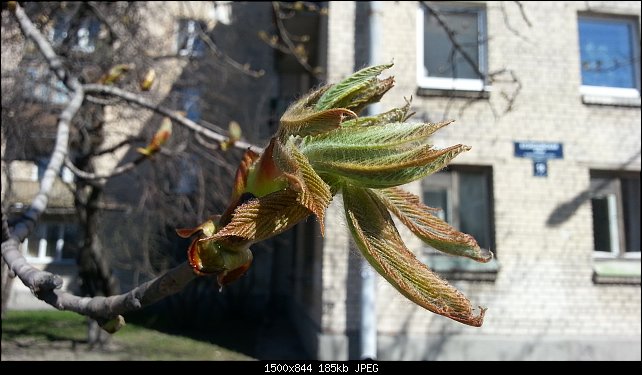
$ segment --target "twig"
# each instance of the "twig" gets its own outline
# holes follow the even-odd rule
[[[532,27],[532,24],[527,15],[524,9],[523,3],[520,1],[514,1],[518,7],[521,15],[526,24],[530,27]]]
[[[466,61],[477,76],[482,80],[486,78],[486,75],[480,71],[479,67],[476,61],[468,54],[457,40],[455,31],[450,28],[446,22],[437,11],[426,2],[427,1],[422,1],[422,3],[426,9],[435,19],[446,33],[447,36],[456,51],[459,52]]]
[[[84,180],[90,181],[95,180],[105,180],[127,172],[134,169],[137,165],[148,159],[146,156],[140,155],[135,160],[122,165],[116,168],[108,173],[93,173],[84,171],[75,166],[72,162],[67,156],[65,159],[65,166],[69,168],[76,176]]]
[[[225,142],[229,138],[202,126],[195,122],[179,114],[160,105],[151,102],[141,96],[115,87],[96,84],[86,84],[82,86],[87,93],[99,93],[118,97],[124,100],[138,105],[156,112],[168,117],[180,124],[192,130],[197,133],[219,142]],[[234,146],[243,150],[250,149],[258,153],[262,152],[262,148],[244,141],[235,141]]]
[[[307,61],[303,53],[297,51],[297,48],[291,39],[288,31],[283,22],[283,19],[287,17],[281,12],[279,2],[274,1],[272,3],[275,14],[276,24],[279,35],[281,39],[285,44],[287,48],[279,48],[278,44],[272,46],[278,48],[283,52],[290,54],[309,72],[315,76],[320,76],[320,70],[312,67]]]
[[[249,64],[242,64],[232,58],[227,54],[222,52],[209,36],[202,29],[198,24],[198,32],[200,37],[206,44],[214,54],[216,56],[226,62],[227,64],[241,72],[254,78],[259,78],[266,74],[263,69],[259,70],[252,70],[249,66]]]
[[[34,41],[45,58],[50,68],[58,78],[64,81],[71,93],[71,99],[59,117],[56,139],[49,163],[40,184],[40,189],[28,210],[13,228],[9,228],[7,215],[2,207],[2,242],[1,249],[2,257],[10,269],[38,298],[59,309],[76,312],[96,319],[102,327],[112,333],[122,326],[122,313],[143,307],[181,290],[196,276],[188,264],[184,263],[161,276],[139,286],[124,294],[107,297],[79,297],[62,290],[62,278],[58,275],[36,269],[27,262],[20,250],[20,243],[29,235],[47,206],[49,193],[67,155],[70,123],[81,108],[85,95],[84,87],[64,69],[60,57],[56,55],[49,43],[26,15],[20,5],[16,4],[14,14],[25,37]],[[169,117],[178,117],[166,110]],[[177,122],[184,121],[180,117]],[[218,137],[223,137],[213,132]]]

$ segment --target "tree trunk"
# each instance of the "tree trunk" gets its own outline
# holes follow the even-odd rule
[[[74,201],[80,228],[81,238],[77,260],[79,276],[81,284],[80,291],[83,296],[107,296],[119,294],[119,283],[113,274],[108,260],[103,251],[99,236],[99,216],[100,212],[99,204],[103,195],[104,184],[100,182],[78,180],[74,194]],[[87,120],[85,126],[86,132],[80,134],[75,149],[77,157],[74,163],[81,169],[87,171],[93,171],[93,160],[99,147],[103,142],[103,106],[89,105],[85,115]],[[108,343],[110,336],[100,328],[96,322],[90,319],[88,326],[88,341],[90,348],[101,347]]]
[[[2,277],[1,286],[2,290],[1,291],[2,294],[1,299],[1,314],[2,318],[4,318],[8,303],[11,293],[12,286],[14,278],[10,276],[10,271],[4,259],[1,259],[1,279]]]

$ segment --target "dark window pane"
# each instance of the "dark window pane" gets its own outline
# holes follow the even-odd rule
[[[440,17],[454,34],[455,39],[462,49],[475,63],[475,67],[471,66],[470,62],[465,59],[463,54],[456,50],[445,29],[429,11],[425,11],[424,25],[425,29],[424,36],[424,61],[428,77],[480,79],[476,71],[480,67],[479,45],[479,32],[478,11],[467,9],[465,10],[451,10],[439,12]]]
[[[45,237],[46,231],[46,224],[39,224],[34,230],[31,234],[28,239],[28,245],[27,252],[29,256],[34,257],[38,257],[39,253],[40,239]]]
[[[177,37],[178,51],[179,55],[184,56],[201,56],[204,50],[204,44],[199,35],[203,27],[196,20],[181,20],[179,23],[179,28]]]
[[[632,39],[635,32],[632,28],[632,23],[624,21],[588,19],[579,19],[580,51],[581,57],[582,85],[615,87],[622,88],[635,88],[635,59]]]
[[[609,203],[607,197],[596,197],[591,199],[593,222],[594,244],[594,249],[598,251],[612,252],[611,243],[611,237],[609,221]]]
[[[182,108],[186,113],[186,117],[193,121],[199,121],[201,116],[200,105],[200,89],[192,87],[188,87],[180,90],[179,94]]]
[[[621,182],[623,193],[623,204],[626,244],[625,251],[630,252],[640,252],[640,179],[639,176],[636,178],[623,178]]]
[[[61,239],[61,228],[60,224],[48,224],[46,232],[47,248],[46,255],[47,257],[56,258],[56,248],[58,240]]]
[[[448,214],[448,192],[445,190],[433,190],[429,191],[425,191],[423,195],[424,204],[430,207],[435,208],[441,208],[441,210],[434,213],[438,217],[447,222],[451,222],[451,219]]]
[[[459,209],[460,217],[460,230],[473,236],[481,247],[489,249],[491,245],[490,236],[490,207],[487,175],[483,173],[460,173],[459,178],[459,197],[460,205]]]
[[[77,252],[78,230],[78,226],[75,224],[65,224],[64,229],[64,245],[62,251],[61,259],[75,259]]]

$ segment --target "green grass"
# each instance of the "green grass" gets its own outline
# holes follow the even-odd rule
[[[112,341],[116,349],[112,352],[114,359],[127,360],[252,360],[249,356],[207,342],[196,340],[186,337],[167,334],[133,324],[128,324],[114,335]],[[86,318],[74,313],[58,311],[8,311],[2,322],[2,337],[3,357],[5,353],[5,343],[25,341],[42,344],[65,343],[86,343],[86,331],[87,327]]]

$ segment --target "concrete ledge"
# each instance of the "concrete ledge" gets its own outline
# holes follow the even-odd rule
[[[574,360],[628,360],[641,361],[641,343],[639,334],[628,337],[589,336],[544,336],[538,335],[509,337],[505,336],[457,335],[411,336],[379,336],[378,351],[380,360],[448,360],[452,361],[473,360],[557,360],[561,361]]]
[[[619,97],[607,96],[595,95],[583,94],[582,97],[582,103],[590,105],[620,106],[627,107],[641,107],[641,98],[631,98]]]
[[[640,335],[634,333],[630,336],[614,336],[578,335],[569,336],[553,335],[521,335],[515,336],[440,334],[412,335],[378,335],[378,360],[426,360],[471,361],[487,360],[491,361],[526,360],[524,361],[547,360],[562,361],[577,360],[640,361],[642,348]],[[357,359],[355,351],[350,349],[358,340],[357,335],[331,334],[318,334],[318,348],[316,360],[348,360]]]

